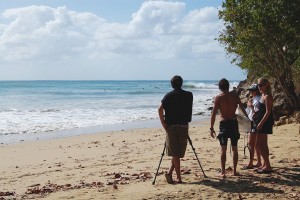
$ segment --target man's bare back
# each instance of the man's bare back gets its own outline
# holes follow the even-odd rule
[[[236,118],[236,116],[235,112],[238,105],[242,103],[241,102],[237,95],[229,92],[230,91],[225,91],[215,97],[215,101],[214,103],[215,107],[213,107],[217,110],[220,110],[220,119],[221,121],[226,120],[231,120],[235,118]]]

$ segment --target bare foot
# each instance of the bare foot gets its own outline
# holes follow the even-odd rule
[[[225,173],[219,173],[215,176],[222,178],[225,178],[226,177]]]
[[[242,175],[238,172],[235,172],[234,171],[233,176],[240,176]]]
[[[174,182],[177,184],[182,184],[184,182],[182,180],[178,180]]]
[[[172,184],[174,184],[174,182],[172,178],[172,175],[169,174],[165,174],[165,176],[167,183]]]

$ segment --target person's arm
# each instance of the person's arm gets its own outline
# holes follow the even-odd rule
[[[164,112],[163,105],[161,104],[158,109],[158,113],[159,115],[160,121],[162,125],[165,130],[167,129],[167,125],[164,120]]]
[[[188,119],[190,119],[189,122],[193,121],[192,120],[192,116],[193,104],[193,95],[194,94],[190,93],[190,100],[189,113],[190,118]]]
[[[270,115],[272,111],[273,103],[273,97],[270,95],[266,95],[264,100],[265,100],[266,109],[266,113],[264,115],[262,119],[259,123],[257,127],[258,130],[261,130],[263,125]]]
[[[211,116],[211,120],[210,133],[211,137],[215,138],[216,134],[214,129],[214,125],[217,112],[219,108],[218,105],[218,98],[216,97],[214,101],[214,105]]]
[[[250,113],[248,114],[248,118],[250,118],[249,114],[250,114],[252,114],[251,118],[252,118],[254,113],[255,113],[255,111],[253,103],[253,97],[252,100],[250,102],[249,109],[251,110]]]
[[[239,107],[242,111],[245,116],[249,119],[249,117],[244,107],[244,106],[241,101],[239,97],[237,97],[238,99],[238,103]]]

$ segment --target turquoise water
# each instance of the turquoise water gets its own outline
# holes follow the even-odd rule
[[[14,135],[17,139],[18,135],[35,134],[63,130],[68,130],[76,128],[81,128],[121,124],[158,118],[157,109],[163,96],[172,89],[169,81],[0,81],[0,139],[3,139],[6,135]],[[205,116],[209,116],[210,114],[207,108],[212,106],[212,99],[219,91],[216,85],[217,81],[184,81],[183,88],[190,91],[194,94],[193,114],[201,113]],[[231,82],[231,87],[236,86],[238,82]]]

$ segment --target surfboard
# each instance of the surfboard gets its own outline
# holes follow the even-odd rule
[[[241,132],[250,132],[251,126],[251,120],[245,116],[244,115],[240,110],[238,107],[236,111],[237,120],[239,124],[239,128]]]

